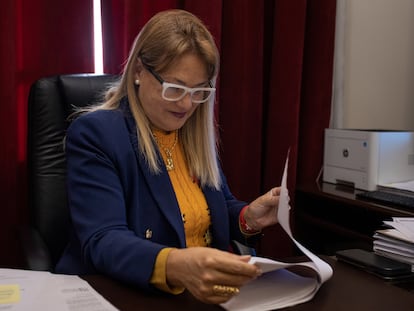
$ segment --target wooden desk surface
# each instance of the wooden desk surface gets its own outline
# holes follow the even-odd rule
[[[357,193],[366,192],[363,190],[355,189],[350,187],[323,182],[315,182],[304,185],[300,185],[297,187],[297,191],[318,197],[323,197],[327,199],[331,199],[339,202],[348,203],[363,209],[375,211],[379,211],[388,215],[405,217],[404,216],[413,217],[414,213],[413,209],[405,207],[399,206],[386,205],[375,202],[356,198]]]
[[[324,257],[333,266],[334,274],[332,278],[324,283],[312,301],[283,309],[290,311],[307,311],[311,310],[324,311],[338,311],[347,310],[358,311],[375,310],[414,311],[414,293],[383,281],[375,276],[328,257]],[[103,276],[93,275],[83,277],[101,294],[115,306],[122,311],[148,310],[159,311],[157,310],[206,311],[223,310],[220,306],[204,304],[195,300],[188,292],[178,296],[160,295],[151,295],[145,294],[136,289],[119,283]]]

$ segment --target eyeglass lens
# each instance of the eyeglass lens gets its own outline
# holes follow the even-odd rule
[[[165,88],[164,92],[164,96],[166,99],[173,100],[178,100],[182,98],[185,94],[187,89],[176,87],[169,86]],[[195,102],[201,102],[206,101],[209,97],[212,91],[208,90],[194,90],[191,94],[191,99]]]

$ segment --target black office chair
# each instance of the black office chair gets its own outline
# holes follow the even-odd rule
[[[52,271],[67,243],[69,235],[69,215],[67,205],[65,184],[66,166],[63,145],[63,141],[68,123],[68,116],[73,112],[75,107],[84,107],[98,101],[102,92],[110,83],[115,81],[119,76],[113,75],[81,74],[72,74],[68,75],[59,75],[43,78],[37,81],[31,86],[28,103],[28,175],[29,197],[30,226],[21,228],[20,233],[26,269]]]

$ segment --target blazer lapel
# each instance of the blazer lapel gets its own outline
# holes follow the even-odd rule
[[[130,140],[137,159],[137,162],[140,167],[143,174],[160,209],[168,221],[176,231],[179,238],[181,248],[182,247],[186,247],[184,227],[179,207],[172,185],[165,167],[162,163],[162,171],[159,175],[154,175],[150,173],[148,166],[145,160],[138,151],[138,142],[136,130],[136,124],[129,109],[127,101],[121,103],[121,109],[123,109],[125,113],[125,117],[129,132],[130,132]],[[158,156],[161,160],[161,156],[159,153]]]
[[[184,227],[179,207],[174,190],[164,165],[162,172],[158,175],[153,175],[149,172],[148,167],[145,161],[140,156],[138,161],[144,175],[155,199],[160,209],[177,233],[179,237],[181,247],[186,247]]]

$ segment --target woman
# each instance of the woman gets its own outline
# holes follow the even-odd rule
[[[274,188],[248,205],[236,199],[230,192],[217,158],[214,116],[215,83],[219,66],[219,55],[212,36],[200,20],[190,13],[180,10],[169,10],[155,15],[143,28],[135,40],[120,81],[109,89],[102,104],[90,108],[73,121],[67,132],[66,143],[68,193],[70,210],[74,229],[70,242],[56,268],[56,272],[72,274],[102,273],[147,290],[157,290],[177,294],[187,289],[198,299],[207,303],[223,303],[236,294],[241,286],[260,275],[260,268],[248,263],[250,256],[240,256],[229,252],[230,241],[253,242],[264,227],[275,224],[280,188]]]

